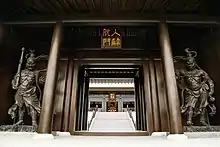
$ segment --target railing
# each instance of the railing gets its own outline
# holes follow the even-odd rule
[[[96,114],[98,110],[98,106],[96,104],[96,107],[93,111],[93,113],[91,118],[88,123],[88,131],[90,127],[92,122],[95,117]]]
[[[132,110],[127,107],[127,111],[129,115],[129,117],[130,117],[135,128],[136,128],[136,125],[132,114]]]

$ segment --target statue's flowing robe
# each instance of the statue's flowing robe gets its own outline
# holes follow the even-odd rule
[[[191,90],[187,88],[186,87],[183,91],[184,99],[185,97],[184,104],[182,106],[182,113],[185,113],[187,111],[188,107],[190,107],[194,108],[196,114],[200,114],[202,110],[202,108],[206,108],[209,103],[208,102],[208,88],[207,90],[208,85],[206,84],[202,84],[200,88],[196,90]]]
[[[190,107],[194,108],[195,115],[196,114],[200,114],[203,108],[205,108],[209,105],[208,101],[209,93],[210,88],[207,82],[208,77],[207,77],[206,73],[201,70],[197,70],[196,72],[192,73],[186,72],[188,71],[181,70],[181,71],[177,73],[179,86],[180,86],[181,90],[181,96],[183,100],[182,103],[181,109],[182,113],[184,113],[188,111],[186,110]],[[180,78],[178,77],[182,76],[182,78]]]

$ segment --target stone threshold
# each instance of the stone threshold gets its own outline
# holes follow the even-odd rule
[[[76,131],[71,134],[72,135],[87,136],[149,136],[149,132],[145,131],[128,132],[96,132],[80,131]]]

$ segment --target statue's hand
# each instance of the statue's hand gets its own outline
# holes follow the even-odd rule
[[[17,72],[14,77],[14,80],[18,80],[16,79],[20,77],[20,76],[19,72],[18,74]]]
[[[13,78],[11,85],[12,83],[12,88],[15,89],[17,89],[19,85],[19,80],[20,74],[17,73],[14,77],[14,80]]]
[[[210,95],[209,100],[213,102],[214,100],[215,102],[215,98],[211,96]]]
[[[39,83],[42,84],[44,84],[46,80],[45,77],[41,76],[39,79]]]
[[[214,93],[214,90],[210,90],[209,94],[211,97]]]

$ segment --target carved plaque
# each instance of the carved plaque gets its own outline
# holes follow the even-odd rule
[[[108,103],[108,112],[116,112],[116,108],[117,110],[116,106],[117,107],[116,97],[115,93],[110,93]]]
[[[101,48],[121,48],[121,36],[117,31],[117,29],[104,29],[102,30],[101,43]]]

